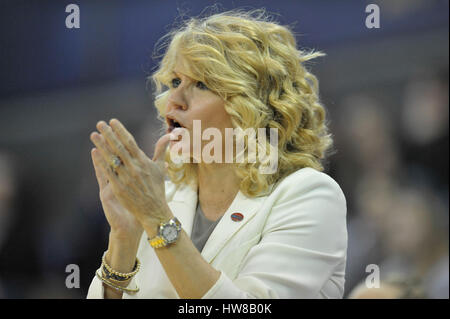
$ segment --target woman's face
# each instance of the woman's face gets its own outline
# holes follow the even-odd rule
[[[193,139],[201,140],[200,146],[202,151],[204,146],[211,141],[201,139],[204,130],[208,128],[216,128],[221,133],[222,143],[224,146],[225,128],[232,128],[231,120],[229,114],[225,111],[223,99],[213,92],[208,89],[205,84],[189,77],[186,67],[182,59],[178,59],[176,66],[173,71],[173,76],[171,80],[168,101],[166,111],[166,121],[169,127],[168,131],[171,131],[178,126],[177,122],[189,132],[189,146],[184,145],[190,150],[190,158],[195,153],[193,150]],[[170,145],[171,149],[175,145],[184,141],[172,141]],[[195,123],[196,127],[195,132],[200,134],[194,135],[194,120],[200,120]],[[184,144],[179,144],[176,148],[181,148]]]

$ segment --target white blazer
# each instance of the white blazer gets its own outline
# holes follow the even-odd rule
[[[276,184],[264,195],[253,198],[249,198],[239,191],[234,200],[206,242],[201,254],[213,267],[222,273],[218,280],[202,298],[237,298],[342,298],[344,291],[347,239],[346,216],[346,200],[340,187],[330,176],[311,168],[303,168],[291,174]],[[144,231],[137,254],[141,262],[141,268],[128,287],[137,285],[141,290],[135,295],[124,294],[122,298],[179,298],[178,294],[168,278],[154,251],[150,246]],[[184,230],[190,237],[197,203],[197,191],[187,185],[177,188],[172,182],[166,182],[166,197],[172,212],[181,222]],[[100,280],[94,277],[89,289],[87,298],[103,298],[103,286]],[[233,221],[230,216],[236,212],[241,213],[244,217],[242,221]]]

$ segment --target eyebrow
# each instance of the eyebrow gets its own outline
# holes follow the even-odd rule
[[[181,77],[181,75],[193,81],[197,81],[196,80],[188,75],[185,74],[178,71],[172,70],[172,74],[176,76],[177,77]]]
[[[185,75],[186,77],[186,75],[177,71],[173,70],[172,72],[175,76],[179,77],[181,75]]]

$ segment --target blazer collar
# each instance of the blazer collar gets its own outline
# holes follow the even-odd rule
[[[236,233],[248,222],[252,219],[265,199],[267,198],[267,194],[261,196],[249,198],[239,190],[233,201],[211,234],[204,247],[201,253],[210,264],[223,247],[232,237]],[[178,188],[171,200],[168,204],[174,214],[180,221],[184,230],[190,238],[192,232],[193,222],[196,210],[198,198],[196,184],[183,185]],[[230,218],[233,213],[240,213],[245,217],[240,221],[234,221]]]

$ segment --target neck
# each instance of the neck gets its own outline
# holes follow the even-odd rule
[[[229,206],[235,197],[239,190],[239,180],[234,171],[232,164],[217,163],[207,164],[199,163],[197,167],[198,185],[198,192],[200,204],[203,210],[212,210],[223,213]]]

